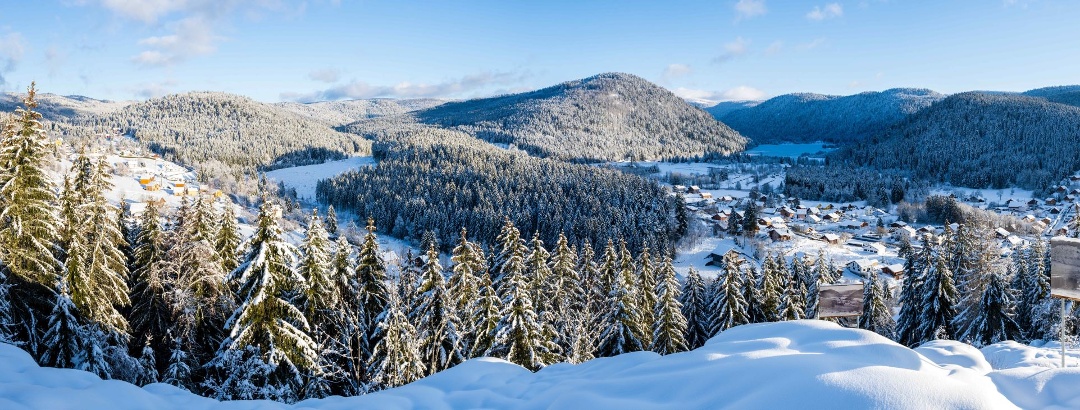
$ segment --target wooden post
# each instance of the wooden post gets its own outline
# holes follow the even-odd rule
[[[1066,322],[1065,318],[1066,314],[1066,299],[1061,298],[1061,323],[1059,331],[1059,342],[1061,345],[1061,367],[1064,368],[1066,367],[1065,345],[1065,328]]]

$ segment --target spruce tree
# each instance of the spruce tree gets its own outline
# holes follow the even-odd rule
[[[505,283],[511,273],[524,271],[526,263],[525,259],[529,251],[518,230],[511,221],[507,218],[496,240],[496,251],[495,261],[492,267],[495,273],[492,283],[501,299],[505,299],[506,293]]]
[[[656,292],[659,280],[657,276],[658,273],[653,265],[652,259],[649,248],[646,246],[642,251],[637,260],[637,278],[636,278],[638,294],[638,304],[642,312],[642,328],[646,337],[642,342],[651,345],[652,342],[652,330],[657,319],[654,310],[659,296]]]
[[[410,322],[416,324],[418,348],[426,370],[425,375],[436,374],[466,360],[460,330],[461,324],[448,293],[437,249],[433,243],[428,248],[418,291],[418,295],[410,314]]]
[[[710,308],[710,337],[730,328],[749,323],[747,304],[743,296],[741,283],[742,275],[741,270],[745,262],[734,252],[728,252],[723,257],[723,270],[718,278],[715,297]]]
[[[1020,252],[1013,252],[1013,288],[1017,290],[1016,301],[1016,321],[1029,339],[1039,339],[1049,337],[1046,330],[1049,326],[1043,315],[1047,306],[1050,302],[1049,267],[1045,262],[1045,248],[1041,246],[1041,242],[1036,242],[1027,256]]]
[[[885,283],[879,281],[877,273],[868,275],[868,280],[864,283],[863,302],[863,310],[858,323],[859,328],[874,332],[891,339],[895,339],[895,324],[892,313],[886,303],[886,295]]]
[[[458,314],[461,326],[458,331],[461,335],[463,351],[468,357],[471,351],[470,343],[475,337],[475,324],[471,320],[473,316],[469,307],[480,298],[480,275],[487,275],[484,264],[485,258],[482,248],[475,244],[468,241],[466,228],[462,228],[460,240],[452,251],[451,262],[453,263],[451,276],[447,286],[452,310]]]
[[[332,237],[338,236],[338,220],[336,212],[332,203],[327,210],[327,215],[325,223],[327,233]]]
[[[561,349],[569,354],[573,348],[574,340],[582,335],[572,334],[572,330],[577,324],[578,319],[589,318],[590,314],[587,310],[586,295],[586,286],[577,270],[577,253],[569,246],[569,242],[565,235],[560,235],[550,262],[551,277],[543,284],[544,290],[550,301],[550,309],[554,317],[554,325]]]
[[[701,276],[691,267],[688,272],[682,288],[680,300],[683,315],[687,323],[685,339],[688,349],[695,349],[702,346],[709,339],[711,330],[707,291],[705,283]]]
[[[467,311],[471,325],[470,340],[468,344],[470,349],[469,354],[470,358],[490,355],[495,343],[495,338],[501,318],[501,302],[493,288],[490,275],[484,273],[480,275],[478,287],[478,298],[472,303]]]
[[[928,269],[922,284],[918,334],[918,343],[938,339],[952,339],[956,333],[953,320],[957,313],[958,292],[953,282],[952,273],[949,269],[945,258],[939,253],[934,262],[933,266]]]
[[[306,284],[303,291],[303,310],[308,322],[312,327],[333,333],[340,333],[338,328],[331,331],[330,327],[336,327],[336,311],[340,305],[336,285],[332,277],[331,264],[330,241],[316,210],[314,210],[308,222],[308,229],[300,247],[301,260],[298,269]]]
[[[221,262],[222,271],[228,274],[235,270],[239,264],[239,248],[242,242],[239,231],[237,219],[235,212],[235,205],[230,203],[226,203],[220,217],[220,224],[214,238],[214,247]]]
[[[88,332],[78,319],[76,309],[67,291],[66,283],[62,282],[58,284],[59,290],[55,295],[52,311],[48,318],[47,330],[42,338],[43,351],[39,361],[41,365],[60,368],[75,368],[79,363],[79,356],[87,344]]]
[[[169,350],[170,340],[165,336],[170,326],[172,308],[166,299],[168,280],[162,265],[165,258],[166,249],[165,236],[160,218],[159,205],[150,201],[140,217],[139,229],[134,244],[130,300],[132,304],[130,321],[132,340],[144,342],[145,348],[160,355],[154,358],[154,362],[164,364]]]
[[[975,346],[981,346],[1008,340],[1016,340],[1022,336],[1021,329],[1014,318],[1015,310],[1015,301],[1004,279],[998,271],[992,271],[980,301],[981,307],[980,311],[981,315],[976,318],[973,333]]]
[[[548,313],[552,311],[555,303],[549,299],[550,294],[546,285],[553,275],[549,266],[550,253],[545,247],[537,230],[534,234],[528,246],[528,253],[525,258],[526,274],[534,303],[534,307],[538,313]]]
[[[760,310],[762,317],[761,319],[766,322],[773,322],[781,320],[781,311],[782,311],[784,287],[783,272],[780,271],[780,265],[777,264],[777,260],[782,261],[782,255],[777,255],[776,257],[766,256],[764,262],[762,278],[760,286],[761,290],[761,299]]]
[[[921,323],[920,319],[923,285],[926,279],[928,268],[933,262],[934,249],[928,237],[924,236],[922,240],[922,249],[916,254],[913,250],[905,260],[905,277],[903,281],[900,297],[901,308],[897,320],[897,341],[909,347],[913,347],[922,342],[918,329]]]
[[[373,218],[368,218],[367,231],[359,250],[355,275],[359,297],[357,304],[359,318],[358,323],[359,328],[352,346],[354,363],[356,368],[361,368],[361,364],[369,362],[374,348],[379,342],[378,324],[380,315],[387,311],[387,304],[392,296],[388,285],[385,265],[380,252]]]
[[[663,355],[679,352],[688,350],[684,336],[687,329],[687,321],[682,312],[682,306],[679,301],[681,294],[675,270],[670,259],[666,258],[662,262],[658,272],[660,279],[656,286],[655,295],[657,295],[657,300],[653,309],[653,314],[656,319],[652,328],[652,341],[650,350]]]
[[[226,326],[230,334],[223,347],[229,350],[241,350],[250,346],[256,348],[262,359],[275,368],[267,384],[292,392],[298,391],[302,385],[302,371],[316,369],[317,358],[317,346],[309,335],[310,327],[301,309],[291,303],[288,297],[303,289],[304,279],[294,268],[297,250],[284,240],[282,230],[274,216],[275,210],[273,205],[264,201],[260,209],[256,231],[249,243],[249,251],[241,265],[230,275],[230,280],[237,283],[241,302]]]
[[[377,342],[372,351],[368,364],[370,378],[365,390],[369,392],[396,387],[410,383],[423,377],[426,373],[426,368],[416,343],[417,333],[415,329],[409,322],[399,306],[396,296],[388,294],[389,298],[385,301],[386,311],[378,316],[382,318],[377,324],[375,338]]]
[[[542,340],[543,327],[534,308],[529,282],[525,276],[524,263],[516,261],[524,260],[520,246],[518,250],[508,255],[502,268],[503,282],[502,289],[503,293],[501,319],[496,328],[493,345],[488,355],[502,358],[534,371],[552,363],[548,346],[549,341]]]

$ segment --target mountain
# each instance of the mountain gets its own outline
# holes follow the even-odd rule
[[[881,131],[900,121],[905,117],[922,109],[943,98],[942,94],[927,89],[897,88],[879,92],[868,92],[847,96],[838,96],[804,93],[790,94],[778,96],[746,109],[731,110],[721,114],[717,118],[757,144],[784,142],[809,142],[822,141],[845,143],[860,140]]]
[[[333,127],[341,126],[364,119],[403,114],[409,112],[432,107],[445,103],[445,100],[435,99],[401,99],[403,100],[379,98],[380,99],[370,99],[335,101],[328,101],[309,103],[283,102],[274,105],[288,111],[315,119]]]
[[[1035,89],[1024,92],[1023,95],[1044,98],[1051,102],[1059,103],[1069,105],[1080,107],[1080,85],[1070,85],[1068,86],[1058,86]]]
[[[51,121],[62,121],[84,116],[108,114],[119,110],[132,103],[127,101],[116,101],[100,100],[82,96],[65,96],[43,93],[36,96],[38,104],[36,111],[40,112],[44,119]],[[0,98],[0,112],[11,112],[22,106],[25,93],[1,93]]]
[[[951,96],[915,114],[878,136],[835,153],[833,159],[859,165],[910,171],[913,177],[948,182],[959,186],[1001,188],[1016,186],[1028,189],[1043,189],[1080,169],[1080,108],[1051,102],[1043,98],[1014,94],[994,94],[970,92]]]
[[[746,141],[742,136],[667,90],[636,76],[617,73],[608,73],[524,93],[449,103],[407,114],[412,121],[460,130],[492,143],[513,145],[537,156],[568,160],[635,160],[672,157],[685,157],[716,153],[727,154],[743,150]],[[346,128],[355,130],[371,127],[355,123]]]
[[[291,165],[299,165],[341,158],[346,154],[370,152],[370,142],[336,131],[326,124],[270,104],[261,103],[246,97],[214,92],[193,92],[167,96],[129,105],[113,113],[93,117],[81,123],[101,128],[116,128],[146,144],[154,151],[188,165],[204,165],[210,163],[221,163],[230,168],[252,171],[255,167],[269,168]]]
[[[762,101],[752,100],[745,100],[741,101],[725,101],[701,108],[704,110],[713,116],[713,117],[718,119],[727,114],[736,111],[754,107],[762,103]]]

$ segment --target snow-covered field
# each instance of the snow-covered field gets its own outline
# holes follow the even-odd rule
[[[1077,352],[1070,352],[1070,368],[1057,368],[1057,353],[1051,346],[1033,347],[1010,342],[992,345],[980,350],[958,342],[939,341],[911,350],[870,332],[842,328],[832,322],[805,320],[741,326],[724,332],[694,351],[664,356],[643,352],[593,360],[579,365],[557,364],[534,373],[499,359],[476,359],[403,387],[358,397],[309,400],[290,406],[266,401],[220,402],[196,396],[169,385],[155,384],[140,388],[120,381],[103,381],[88,372],[38,367],[28,355],[12,345],[0,345],[0,408],[12,410],[33,409],[246,409],[267,408],[344,409],[361,408],[384,409],[674,409],[862,409],[877,408],[900,409],[1080,409],[1080,370]]]
[[[342,160],[311,165],[278,169],[266,173],[267,178],[275,182],[281,182],[288,188],[295,188],[299,199],[314,203],[316,185],[320,180],[329,178],[358,167],[374,165],[375,161],[371,156],[365,157],[352,157]]]

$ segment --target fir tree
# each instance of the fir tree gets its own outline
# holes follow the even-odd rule
[[[242,240],[240,236],[234,205],[230,203],[226,203],[223,211],[220,217],[221,222],[214,238],[214,247],[221,262],[222,272],[230,273],[236,269],[239,265],[239,250]]]
[[[912,347],[923,341],[918,332],[920,324],[921,302],[923,286],[927,275],[927,267],[933,263],[934,248],[931,244],[928,237],[924,236],[922,240],[922,249],[917,253],[912,252],[905,262],[904,272],[906,273],[902,286],[900,297],[901,308],[897,320],[897,342]]]
[[[239,284],[241,303],[226,325],[230,335],[222,346],[230,350],[241,350],[249,346],[257,348],[264,361],[274,367],[273,377],[268,384],[296,392],[301,386],[301,371],[317,368],[317,346],[309,335],[309,325],[301,310],[290,302],[288,296],[302,289],[304,280],[293,267],[295,263],[297,251],[293,246],[284,241],[281,229],[274,217],[274,206],[265,201],[260,209],[256,231],[249,244],[249,253],[245,256],[244,261],[231,276],[230,280]]]
[[[504,259],[505,262],[501,271],[503,278],[502,290],[504,294],[501,303],[502,308],[500,321],[495,329],[493,346],[486,355],[500,357],[534,371],[554,362],[557,349],[552,342],[543,339],[544,329],[533,305],[531,287],[525,275],[525,268],[523,261],[524,246],[519,246]]]
[[[331,258],[330,249],[331,243],[315,209],[309,219],[306,235],[300,246],[301,259],[298,269],[306,284],[303,291],[303,309],[309,324],[314,327],[328,332],[335,324],[335,312],[340,303],[336,286],[331,274]],[[330,333],[340,333],[338,329]]]
[[[469,311],[470,306],[480,298],[479,284],[481,275],[487,276],[484,265],[485,257],[481,248],[467,239],[467,231],[462,227],[460,240],[452,251],[451,262],[453,263],[452,274],[448,283],[448,291],[452,310],[458,314],[461,321],[460,331],[462,342],[462,349],[468,357],[471,351],[470,343],[475,337],[474,323],[471,321],[473,313]]]
[[[974,331],[974,345],[981,346],[1008,340],[1015,340],[1022,336],[1020,327],[1014,319],[1015,301],[1002,276],[996,271],[991,273],[980,302],[981,307],[980,311],[981,315],[975,320]]]
[[[1033,246],[1028,257],[1024,258],[1023,252],[1013,252],[1013,288],[1017,290],[1016,300],[1016,321],[1029,339],[1040,339],[1048,336],[1045,330],[1048,326],[1041,323],[1045,321],[1042,315],[1045,307],[1050,301],[1050,292],[1048,266],[1044,261],[1045,248],[1041,246],[1041,242],[1036,242],[1037,246]]]
[[[688,350],[684,336],[687,329],[687,321],[682,312],[682,306],[679,301],[681,294],[675,271],[670,259],[665,258],[662,263],[659,272],[660,279],[657,283],[655,293],[657,300],[653,309],[655,320],[652,330],[652,342],[650,350],[663,355],[679,352]]]
[[[419,287],[419,294],[411,315],[410,323],[416,323],[418,347],[428,375],[447,369],[466,360],[460,330],[461,326],[459,319],[450,299],[436,247],[432,243],[428,249]]]
[[[327,210],[327,215],[325,223],[327,233],[332,237],[338,236],[338,220],[336,212],[333,205],[330,205]]]
[[[501,303],[491,283],[491,276],[485,273],[479,276],[478,297],[470,306],[468,310],[471,327],[471,339],[468,344],[470,349],[469,357],[478,357],[488,355],[495,343],[495,338],[501,318]]]
[[[652,261],[648,246],[645,246],[639,256],[637,263],[637,271],[636,286],[638,293],[638,305],[642,313],[642,321],[641,325],[645,336],[643,343],[651,345],[652,341],[652,330],[657,319],[655,315],[654,307],[657,305],[659,295],[656,291],[659,280]]]
[[[918,334],[918,343],[930,340],[953,338],[956,332],[953,324],[953,320],[957,313],[958,292],[952,280],[952,273],[948,268],[946,259],[939,253],[932,267],[927,270],[922,284]]]
[[[55,295],[55,300],[52,311],[48,318],[47,330],[42,338],[43,352],[40,358],[40,364],[51,367],[66,368],[75,368],[79,363],[79,356],[87,342],[88,332],[78,319],[76,309],[66,289],[66,283],[62,282],[59,285],[59,290]]]
[[[587,311],[586,292],[586,286],[577,270],[577,256],[575,251],[569,246],[569,242],[565,235],[560,234],[550,264],[551,275],[549,280],[543,284],[544,293],[548,295],[550,302],[550,309],[554,316],[554,325],[561,349],[569,354],[573,350],[574,340],[587,338],[587,335],[578,335],[572,334],[572,330],[580,319],[588,319],[591,314]]]
[[[717,280],[715,297],[710,308],[711,315],[710,320],[710,337],[730,328],[749,323],[747,304],[743,296],[741,283],[742,275],[741,270],[745,262],[734,252],[728,252],[723,257],[723,270]]]
[[[758,221],[758,210],[755,202],[757,198],[750,198],[744,211],[744,213],[741,219],[742,225],[742,233],[751,237],[757,234],[759,230]]]
[[[415,328],[410,324],[405,315],[399,307],[396,298],[392,294],[386,302],[386,311],[380,315],[381,319],[378,323],[376,331],[378,341],[372,351],[369,363],[370,382],[365,390],[374,391],[405,385],[421,378],[426,374],[426,367],[416,344],[417,336]]]
[[[495,262],[492,267],[495,273],[493,284],[501,299],[506,297],[506,290],[504,285],[511,273],[524,272],[528,251],[527,247],[518,230],[511,221],[507,218],[496,240],[497,252],[495,258]]]
[[[162,355],[153,359],[155,363],[164,363],[170,341],[165,337],[170,325],[172,308],[166,298],[168,279],[165,274],[162,264],[166,251],[165,234],[160,220],[159,207],[156,203],[150,202],[141,215],[138,233],[135,239],[130,299],[132,303],[130,321],[132,340],[145,341],[145,349]]]
[[[548,283],[552,275],[551,269],[548,264],[551,254],[545,247],[543,242],[539,236],[539,232],[535,232],[533,237],[529,244],[529,252],[525,258],[526,272],[534,303],[534,307],[538,313],[547,313],[552,311],[554,307],[554,302],[548,298],[552,293],[546,292]]]
[[[874,332],[891,339],[895,339],[895,324],[892,313],[886,303],[886,296],[885,282],[880,282],[877,273],[868,274],[868,280],[864,283],[863,302],[863,310],[858,323],[859,328]]]
[[[711,330],[708,306],[708,297],[705,282],[695,269],[691,267],[684,282],[680,299],[683,315],[687,323],[685,339],[688,349],[695,349],[702,346],[709,339]]]
[[[148,384],[157,383],[159,380],[159,372],[157,368],[156,355],[153,349],[148,343],[144,343],[141,351],[139,355],[139,363],[142,373],[136,384],[140,386],[144,386]]]
[[[352,347],[355,367],[359,369],[362,363],[369,363],[374,348],[378,343],[379,334],[378,330],[379,316],[386,311],[388,302],[392,296],[388,285],[385,264],[380,253],[378,242],[375,232],[374,220],[369,217],[367,225],[368,232],[365,236],[359,250],[355,275],[359,297],[357,304],[359,318],[358,322],[359,328]]]
[[[192,359],[189,354],[185,349],[181,337],[171,338],[168,354],[168,358],[166,366],[166,370],[162,373],[161,382],[183,388],[190,388],[192,376]]]
[[[780,269],[782,262],[782,255],[778,255],[774,258],[769,256],[765,256],[762,278],[760,286],[761,290],[761,302],[759,310],[761,310],[762,320],[766,322],[773,322],[781,320],[781,313],[783,302],[784,282],[783,277],[784,273]],[[781,264],[776,264],[778,259]]]

